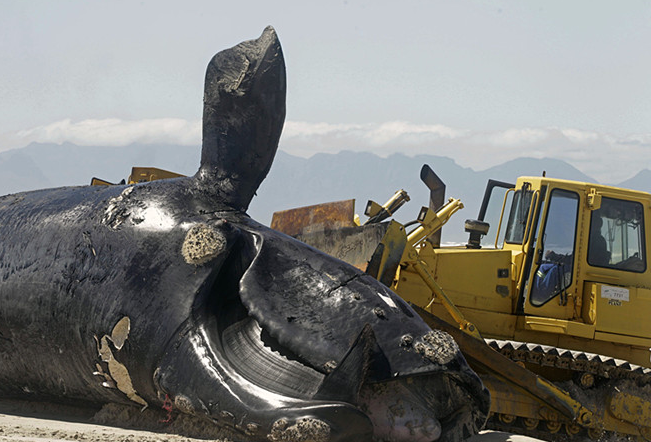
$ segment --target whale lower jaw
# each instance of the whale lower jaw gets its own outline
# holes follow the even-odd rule
[[[219,334],[216,322],[198,325],[189,323],[164,357],[155,379],[161,397],[168,395],[179,411],[203,417],[215,424],[240,431],[251,441],[313,440],[326,442],[347,441],[426,442],[438,440],[459,440],[477,432],[486,416],[467,406],[471,394],[460,386],[463,380],[444,370],[361,385],[357,403],[338,401],[341,392],[318,390],[326,375],[282,354],[282,350],[269,343],[258,323],[249,317],[229,326]]]
[[[240,430],[250,441],[270,441],[311,440],[327,442],[354,440],[364,441],[372,439],[373,429],[371,421],[359,408],[344,402],[310,399],[316,391],[313,384],[303,382],[311,378],[316,380],[320,375],[310,368],[288,360],[280,362],[284,357],[264,346],[260,339],[250,347],[228,348],[224,347],[251,339],[259,328],[254,320],[247,321],[236,330],[227,332],[224,340],[216,337],[210,325],[190,326],[180,332],[178,341],[171,345],[156,373],[155,382],[159,389],[159,395],[171,398],[179,411],[203,417],[217,425]],[[270,366],[266,373],[258,374],[257,382],[251,381],[253,367],[266,363]],[[279,376],[271,382],[260,382],[273,377],[272,372]],[[245,359],[253,364],[238,365]],[[233,333],[240,334],[237,338],[232,337]],[[247,352],[243,358],[239,351]],[[291,384],[292,375],[297,376]],[[303,432],[302,439],[296,436]],[[307,434],[312,436],[304,440]]]

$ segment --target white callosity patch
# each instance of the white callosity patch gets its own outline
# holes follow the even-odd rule
[[[134,189],[135,187],[131,186],[124,189],[119,196],[110,199],[102,220],[103,223],[115,229],[128,217],[129,213],[122,213],[124,210],[122,202],[127,198]]]
[[[328,424],[318,419],[306,417],[297,420],[294,425],[289,425],[288,419],[280,419],[274,422],[271,433],[266,436],[271,442],[328,442],[330,439],[330,434],[331,430]]]
[[[453,360],[459,353],[459,347],[453,339],[448,333],[438,330],[432,330],[425,335],[414,344],[414,349],[420,354],[432,362],[444,365]]]
[[[125,316],[115,325],[112,331],[110,338],[114,345],[117,350],[121,350],[128,337],[130,330],[130,320],[128,316]]]
[[[97,342],[97,350],[102,362],[106,363],[108,367],[108,373],[104,372],[99,364],[96,366],[97,370],[94,374],[102,376],[104,379],[103,386],[110,387],[115,387],[124,393],[131,400],[145,407],[148,406],[147,402],[138,395],[132,383],[128,370],[125,365],[117,361],[115,358],[109,342],[112,342],[117,352],[122,348],[128,337],[130,329],[130,321],[128,317],[123,317],[114,327],[110,335],[104,335],[101,339],[95,338]]]
[[[193,414],[195,410],[189,398],[183,395],[177,395],[174,399],[174,404],[175,408],[184,413],[189,414]]]
[[[182,254],[185,260],[188,264],[201,265],[209,261],[225,251],[227,244],[226,237],[220,232],[211,226],[204,224],[197,224],[188,231],[182,246]]]
[[[149,230],[171,230],[175,225],[175,220],[173,216],[159,204],[155,201],[150,201],[146,202],[140,199],[135,199],[131,196],[136,186],[127,187],[116,197],[109,199],[104,215],[102,219],[102,223],[114,229],[117,229],[126,222],[140,229]]]
[[[102,379],[101,385],[106,388],[117,388],[115,382],[110,374],[106,373],[100,364],[96,362],[96,370],[92,374],[96,376],[101,376],[103,380]],[[98,343],[98,349],[99,347],[99,341]]]

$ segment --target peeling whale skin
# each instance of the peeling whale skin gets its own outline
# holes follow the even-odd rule
[[[467,365],[455,342],[445,333],[430,329],[406,303],[379,282],[350,266],[250,219],[244,211],[271,166],[285,118],[285,71],[281,48],[273,28],[266,28],[261,37],[216,54],[207,69],[204,102],[204,132],[201,164],[196,176],[123,186],[55,188],[0,197],[0,396],[39,400],[134,403],[143,407],[160,407],[169,402],[175,410],[205,418],[208,423],[233,428],[250,441],[457,441],[469,436],[482,426],[489,408],[488,392]]]

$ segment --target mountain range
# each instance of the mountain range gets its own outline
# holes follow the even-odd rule
[[[418,176],[423,164],[428,164],[446,184],[447,195],[461,199],[465,206],[464,210],[453,217],[443,233],[443,241],[464,242],[463,220],[477,216],[486,183],[490,178],[513,183],[518,176],[529,175],[538,176],[544,172],[550,177],[590,182],[597,182],[564,161],[549,159],[520,158],[480,171],[462,167],[447,157],[427,155],[409,156],[397,153],[384,158],[371,153],[345,151],[335,154],[316,154],[309,158],[298,157],[279,150],[269,175],[262,184],[250,206],[249,215],[268,226],[274,211],[307,205],[353,198],[356,200],[356,210],[361,216],[367,200],[371,199],[381,204],[390,198],[396,190],[405,189],[412,199],[395,215],[399,221],[406,222],[416,218],[420,207],[428,204],[429,192]],[[33,143],[25,147],[0,153],[0,194],[5,194],[50,187],[88,184],[93,176],[112,182],[117,182],[128,177],[132,166],[146,166],[157,167],[189,175],[197,171],[200,158],[200,148],[174,145],[158,145],[134,144],[126,147],[78,146],[70,143],[58,144]],[[651,171],[646,169],[616,186],[651,192]]]

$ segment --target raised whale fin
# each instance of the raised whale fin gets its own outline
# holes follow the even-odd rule
[[[285,118],[286,77],[283,55],[277,35],[272,27],[267,27],[258,39],[244,42],[216,54],[208,65],[205,82],[203,122],[203,143],[200,169],[196,176],[202,184],[210,188],[228,205],[236,209],[245,211],[256,191],[270,169],[278,144]]]

